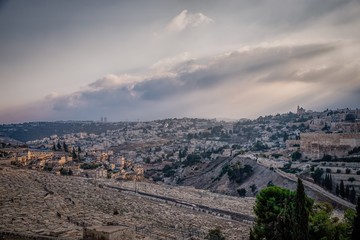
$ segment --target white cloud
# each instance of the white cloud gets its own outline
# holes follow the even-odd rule
[[[172,19],[167,25],[166,29],[169,31],[176,32],[180,32],[190,27],[197,27],[204,24],[209,24],[214,22],[214,20],[207,16],[202,13],[191,13],[187,11],[189,10],[183,10],[183,11]]]

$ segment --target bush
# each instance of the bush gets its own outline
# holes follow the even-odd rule
[[[291,156],[293,161],[299,160],[300,159],[302,155],[299,151],[295,151],[294,154],[293,152]]]
[[[356,180],[355,179],[354,177],[350,177],[349,179],[348,177],[348,181],[352,182]]]
[[[191,166],[192,166],[200,162],[201,160],[201,156],[197,154],[189,154],[186,159],[187,160],[183,161],[183,163],[184,167]]]
[[[216,227],[215,229],[210,229],[206,237],[205,238],[205,239],[210,240],[225,240],[225,237],[223,236],[221,231],[220,228]]]
[[[246,196],[246,192],[247,192],[245,188],[240,188],[242,189],[237,189],[237,191],[240,197],[245,197]]]

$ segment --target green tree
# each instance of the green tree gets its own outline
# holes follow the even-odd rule
[[[206,235],[205,239],[210,240],[224,240],[226,239],[223,235],[220,228],[216,227],[215,229],[210,229],[208,232],[207,237]]]
[[[295,196],[294,220],[293,229],[295,239],[300,240],[305,240],[309,239],[309,235],[308,234],[309,230],[308,225],[309,215],[309,211],[306,205],[306,196],[303,184],[300,178],[298,178],[297,188]]]
[[[360,197],[358,197],[356,211],[356,216],[354,218],[353,223],[353,227],[352,231],[351,240],[355,240],[359,239],[360,233]]]
[[[289,231],[288,227],[294,224],[293,220],[292,215],[293,210],[291,205],[286,202],[285,201],[284,207],[280,213],[277,218],[277,221],[275,227],[275,234],[274,238],[278,240],[289,240],[294,238],[293,233],[293,231]]]
[[[292,209],[293,199],[295,194],[291,191],[277,186],[271,186],[261,190],[258,194],[256,198],[256,202],[254,207],[254,211],[256,216],[255,220],[255,224],[253,230],[253,235],[254,239],[271,239],[278,234],[284,235],[280,229],[281,223],[278,223],[278,217],[282,212],[284,215],[284,221],[287,221],[286,216],[287,212],[283,212],[284,208],[288,208]]]
[[[300,159],[302,155],[299,151],[294,151],[296,152],[293,152],[291,156],[293,161],[299,160]]]
[[[312,175],[313,178],[315,183],[320,184],[321,184],[322,180],[323,170],[319,168],[316,168],[314,173]]]

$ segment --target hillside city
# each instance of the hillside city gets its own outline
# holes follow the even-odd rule
[[[98,122],[88,121],[38,122],[0,125],[0,192],[1,212],[0,229],[13,237],[22,235],[42,237],[60,237],[64,239],[80,239],[97,232],[115,233],[120,231],[131,239],[203,239],[212,228],[220,227],[226,239],[248,239],[255,215],[254,210],[255,198],[261,190],[274,185],[295,191],[297,179],[302,179],[307,195],[318,201],[331,203],[339,217],[343,218],[345,209],[355,209],[356,201],[360,194],[360,109],[327,109],[321,112],[308,110],[298,106],[295,112],[231,121],[211,119],[183,118],[166,119],[144,122],[110,122],[103,116]],[[11,210],[15,206],[23,206],[20,211]],[[192,225],[187,222],[187,218],[193,219]],[[103,228],[90,227],[101,224]]]

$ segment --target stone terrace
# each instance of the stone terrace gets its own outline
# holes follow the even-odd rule
[[[137,239],[189,239],[190,235],[198,239],[202,239],[207,231],[216,226],[220,227],[228,239],[248,239],[249,233],[249,226],[238,222],[185,208],[179,207],[134,195],[119,192],[115,190],[102,187],[98,181],[82,178],[57,176],[47,173],[30,170],[1,167],[0,172],[0,226],[0,231],[6,231],[47,236],[52,236],[70,239],[82,239],[82,226],[116,224],[122,224],[136,229]],[[251,203],[250,201],[245,209],[250,209]],[[189,190],[189,197],[193,194]],[[189,202],[191,199],[183,199]],[[215,202],[222,201],[214,199]],[[186,194],[181,190],[185,197]],[[243,201],[241,198],[236,200]]]

